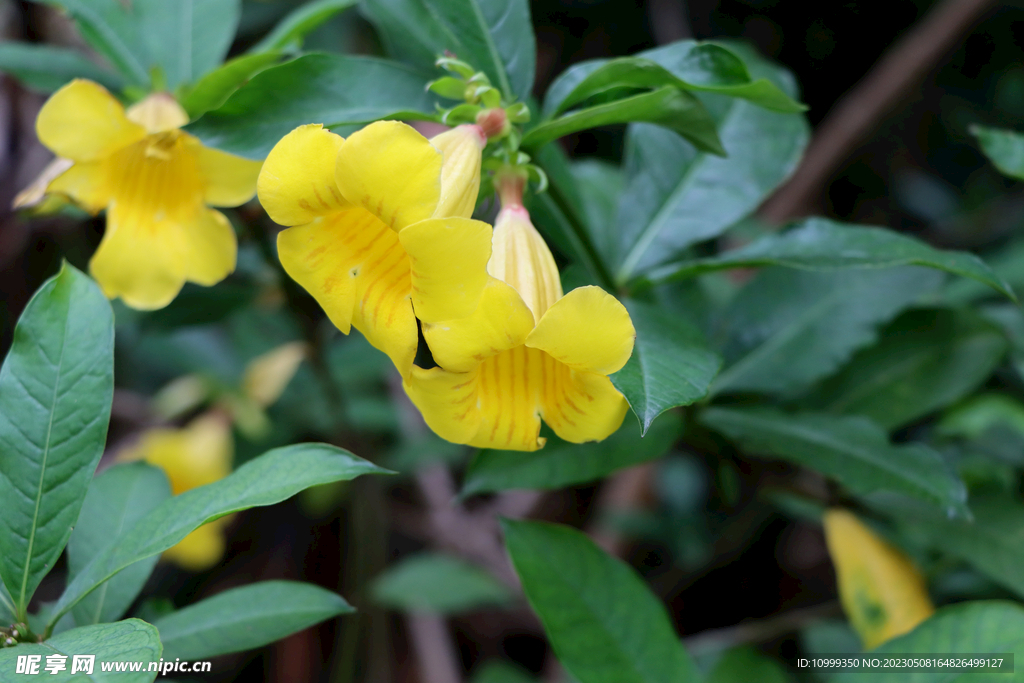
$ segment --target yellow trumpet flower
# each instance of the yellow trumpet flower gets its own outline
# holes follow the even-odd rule
[[[636,333],[628,313],[619,301],[596,286],[580,287],[563,296],[558,270],[550,252],[521,203],[523,178],[498,180],[503,206],[493,230],[493,253],[487,267],[491,276],[477,311],[467,318],[436,323],[423,322],[423,334],[438,366],[427,370],[414,365],[403,386],[429,426],[445,440],[480,447],[530,451],[543,447],[545,439],[538,437],[542,418],[561,439],[576,443],[604,439],[618,429],[627,411],[627,402],[607,377],[623,366],[632,353]]]
[[[66,196],[93,214],[107,208],[106,232],[88,267],[108,298],[121,297],[129,307],[154,310],[169,304],[187,281],[209,286],[215,284],[235,269],[236,237],[225,215],[207,206],[234,207],[252,198],[261,164],[203,146],[196,138],[177,129],[189,122],[186,113],[169,94],[155,93],[126,110],[104,87],[87,80],[74,80],[53,94],[40,111],[36,123],[38,139],[61,159],[71,161],[70,167],[50,182],[45,192]],[[21,197],[22,203],[38,199],[33,192]]]
[[[490,254],[491,226],[471,219],[479,188],[481,155],[486,139],[476,125],[460,126],[429,141],[408,125],[393,121],[375,122],[345,139],[316,124],[299,127],[280,140],[268,156],[258,181],[258,197],[272,219],[288,228],[278,236],[279,257],[286,272],[318,301],[334,324],[346,335],[354,325],[375,347],[385,352],[403,375],[408,373],[417,350],[417,319],[433,322],[468,316],[477,306],[487,282],[485,266]]]
[[[924,580],[909,558],[902,552],[879,537],[851,513],[842,509],[829,509],[823,519],[828,549],[836,571],[840,600],[853,628],[858,632],[866,649],[872,649],[893,638],[910,631],[936,611],[928,595]]]
[[[170,482],[172,495],[178,495],[194,488],[215,482],[230,474],[234,449],[228,417],[215,411],[197,417],[184,428],[158,428],[146,432],[135,446],[118,456],[123,460],[143,460],[164,470]],[[176,545],[165,552],[163,557],[191,571],[200,571],[210,568],[220,560],[225,550],[223,526],[229,519],[225,517],[198,528]]]

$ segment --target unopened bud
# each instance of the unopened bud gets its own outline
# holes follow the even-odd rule
[[[479,125],[468,124],[456,127],[431,139],[431,144],[443,154],[440,201],[434,213],[434,217],[471,217],[475,207],[480,185],[482,157],[482,151],[488,139]]]
[[[503,137],[509,133],[511,126],[504,110],[498,107],[482,110],[477,116],[476,122],[484,132],[488,139],[494,139]]]

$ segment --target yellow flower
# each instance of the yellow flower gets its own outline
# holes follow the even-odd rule
[[[121,460],[143,460],[164,470],[170,482],[172,495],[178,495],[194,488],[218,481],[230,474],[233,449],[230,424],[225,415],[210,412],[196,418],[183,429],[157,428],[145,433],[135,447],[121,454]],[[223,527],[229,518],[222,518],[201,527],[164,553],[164,557],[191,571],[202,571],[215,565],[224,554],[225,546]]]
[[[258,182],[258,197],[273,221],[290,227],[278,236],[279,257],[287,273],[316,298],[334,324],[346,335],[354,325],[375,347],[385,352],[404,376],[410,370],[418,342],[416,317],[431,322],[466,316],[476,308],[487,280],[485,265],[490,254],[490,225],[470,219],[479,189],[481,151],[486,141],[477,126],[460,126],[429,141],[409,126],[392,120],[370,124],[346,140],[316,124],[299,127],[280,140],[268,156]]]
[[[829,509],[823,519],[827,545],[836,571],[838,588],[841,602],[853,628],[858,632],[866,649],[871,649],[895,637],[910,631],[934,613],[934,607],[929,598],[923,578],[906,555],[880,538],[851,513],[842,509]]]
[[[480,447],[530,451],[543,447],[545,439],[538,437],[542,418],[561,439],[576,443],[604,439],[619,428],[627,410],[627,402],[606,376],[622,368],[632,352],[636,332],[623,305],[598,287],[581,287],[563,296],[557,267],[549,250],[520,203],[522,184],[520,180],[499,214],[493,232],[493,254],[487,266],[490,278],[478,310],[470,317],[433,324],[424,321],[423,334],[438,366],[427,370],[414,365],[404,388],[432,430],[449,441]]]
[[[167,94],[156,93],[126,110],[103,86],[86,80],[75,80],[57,91],[42,107],[35,125],[40,141],[62,159],[72,162],[69,168],[49,183],[47,193],[67,196],[92,214],[107,208],[107,227],[100,245],[90,262],[90,271],[109,298],[121,297],[130,307],[155,310],[169,304],[187,281],[209,286],[215,284],[235,269],[236,241],[232,227],[223,214],[206,206],[237,206],[251,199],[261,164],[205,147],[195,138],[177,129],[189,121],[183,109]]]

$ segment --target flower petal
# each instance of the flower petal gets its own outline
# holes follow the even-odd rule
[[[145,137],[146,131],[144,127],[129,120],[122,105],[103,87],[91,81],[76,79],[55,92],[41,109],[36,120],[36,129],[39,140],[59,156],[81,162],[98,160],[121,148]]]
[[[150,213],[135,210],[122,204],[115,204],[108,210],[106,232],[89,265],[91,273],[109,298],[121,297],[127,305],[137,309],[150,310],[164,307],[177,295],[186,280],[190,250],[185,231],[181,225],[166,218],[158,219]]]
[[[260,201],[273,221],[286,226],[299,226],[338,210],[347,204],[342,197],[335,181],[335,162],[344,138],[325,130],[321,124],[310,124],[296,128],[279,141],[271,151],[263,165],[258,177],[257,190]]]
[[[441,368],[424,369],[413,365],[410,375],[402,382],[407,394],[420,411],[427,425],[439,436],[453,443],[466,444],[474,437],[479,429],[481,419],[476,400],[476,388],[477,372],[462,373],[448,372]]]
[[[195,221],[183,225],[189,250],[187,280],[205,286],[211,286],[221,281],[236,268],[237,244],[235,233],[228,219],[221,212],[211,209],[203,209]]]
[[[482,151],[488,141],[481,128],[474,124],[465,124],[440,134],[430,139],[430,143],[443,154],[443,160],[441,184],[441,197],[434,214],[438,217],[471,217],[475,208],[480,185],[482,158]]]
[[[361,207],[349,206],[343,210],[304,225],[285,230],[278,236],[278,253],[285,271],[318,301],[333,323],[346,335],[353,325],[365,335],[372,345],[388,354],[403,375],[407,374],[416,350],[418,335],[410,297],[410,275],[409,260],[395,233]]]
[[[263,163],[262,161],[254,161],[203,146],[198,140],[190,137],[189,143],[194,149],[204,191],[204,198],[207,205],[221,207],[232,207],[241,205],[249,201],[255,195],[257,182]]]
[[[455,372],[467,372],[491,356],[523,344],[534,325],[533,315],[516,291],[510,286],[494,278],[490,278],[482,296],[477,310],[467,317],[434,324],[424,323],[422,327],[424,336],[435,362],[443,368]]]
[[[417,317],[426,323],[467,317],[476,309],[489,278],[486,268],[491,252],[491,227],[485,223],[464,218],[442,218],[425,220],[407,227],[399,233],[399,239],[410,259],[411,269],[412,300]]]
[[[69,198],[86,210],[94,214],[106,207],[110,201],[111,197],[102,163],[98,162],[73,163],[66,171],[55,178],[46,188],[46,194],[61,194]]]
[[[608,375],[621,369],[631,355],[635,339],[635,329],[624,306],[614,297],[594,285],[575,289],[554,303],[541,318],[525,342],[527,346],[545,351],[557,360],[574,369]]]
[[[407,124],[394,121],[378,121],[351,135],[342,146],[337,158],[336,175],[338,186],[347,200],[365,208],[394,230],[400,231],[407,226],[432,216],[440,200],[441,188],[442,154],[421,135]]]
[[[604,440],[621,426],[629,405],[622,395],[605,375],[574,370],[548,356],[548,362],[542,399],[544,421],[564,440],[575,443]]]

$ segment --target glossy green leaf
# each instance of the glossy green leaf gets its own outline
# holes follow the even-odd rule
[[[752,681],[759,683],[790,683],[790,678],[783,667],[775,661],[759,653],[748,645],[731,649],[722,654],[705,680],[705,683],[748,683]]]
[[[126,12],[124,4],[117,0],[33,0],[63,9],[75,22],[85,40],[131,83],[137,86],[147,86],[150,82],[149,63],[147,49],[139,33],[137,22]]]
[[[231,60],[203,76],[187,93],[181,102],[191,118],[195,119],[206,112],[220,107],[240,87],[258,73],[272,66],[280,60],[282,55],[281,51],[267,51],[256,54],[244,55]]]
[[[1011,130],[974,125],[970,128],[970,132],[977,138],[982,150],[1002,174],[1024,181],[1024,135]]]
[[[299,6],[287,15],[261,40],[249,50],[250,54],[300,48],[306,35],[314,30],[340,12],[356,4],[358,0],[314,0]]]
[[[22,619],[36,587],[56,562],[68,540],[105,444],[113,392],[113,318],[109,303],[93,280],[66,263],[59,274],[47,281],[30,300],[15,330],[12,347],[0,371],[0,495],[4,510],[0,517],[0,576],[14,599],[16,614]]]
[[[1011,287],[983,261],[972,253],[940,250],[912,237],[883,228],[843,224],[823,218],[812,218],[803,221],[784,233],[767,235],[747,245],[718,256],[660,268],[649,273],[647,277],[655,283],[692,277],[706,272],[728,268],[768,266],[781,266],[810,270],[828,270],[850,268],[875,268],[914,265],[933,268],[976,280],[1015,300],[1015,295]]]
[[[170,487],[166,475],[158,468],[140,462],[114,466],[104,471],[94,479],[85,498],[80,515],[67,547],[69,580],[73,580],[91,559],[158,505],[170,497]],[[78,626],[114,621],[121,618],[141,591],[160,556],[154,556],[126,568],[83,599],[73,610],[75,622]]]
[[[257,648],[339,615],[354,612],[353,608],[339,595],[315,585],[290,581],[266,581],[227,590],[158,619],[154,624],[159,631],[166,659],[200,660],[215,656]]]
[[[0,623],[9,624],[16,622],[15,613],[15,608],[13,599],[10,595],[5,585],[0,581]]]
[[[606,125],[634,122],[644,122],[656,124],[677,133],[703,152],[721,156],[726,154],[717,132],[714,120],[700,101],[689,93],[668,85],[648,93],[632,96],[572,112],[533,127],[523,137],[522,146],[526,148],[538,148],[552,141],[578,131]]]
[[[625,158],[628,183],[619,205],[620,245],[613,268],[621,285],[657,265],[679,260],[688,246],[717,236],[750,213],[795,169],[809,138],[809,127],[803,115],[768,111],[748,101],[708,93],[699,95],[718,123],[718,134],[728,158],[700,153],[671,133],[649,125],[632,125],[628,131]],[[768,79],[792,97],[797,90],[790,73],[754,55],[753,51],[729,47],[743,56],[753,77]],[[685,72],[673,73],[685,80]]]
[[[664,606],[631,567],[605,553],[583,533],[565,526],[541,522],[502,520],[507,548],[530,605],[540,618],[549,641],[563,667],[581,683],[698,683],[700,676],[675,631]]]
[[[430,118],[434,100],[424,89],[422,75],[402,65],[381,59],[328,54],[309,54],[276,67],[264,70],[231,95],[224,105],[207,113],[184,130],[198,136],[206,145],[254,159],[263,159],[280,138],[301,124],[318,123],[333,128],[363,124],[384,118]]]
[[[884,657],[888,653],[931,653],[947,655],[985,653],[1019,653],[1024,651],[1024,608],[1015,603],[1000,601],[973,601],[941,607],[933,616],[909,633],[891,640],[871,651],[872,656]],[[977,683],[1002,680],[1020,682],[1024,677],[1019,662],[1015,662],[1014,675],[976,672],[920,672],[910,673],[896,669],[879,669],[866,676],[863,672],[840,673],[829,679],[830,683],[854,683],[867,680],[876,683]]]
[[[1019,297],[1024,290],[1024,240],[1014,240],[997,251],[985,254],[984,260],[999,281],[1007,283],[1012,291]],[[956,279],[951,281],[945,289],[944,298],[948,302],[959,305],[990,297],[994,294],[992,288],[977,280],[969,279]]]
[[[608,60],[596,60],[579,63],[566,70],[552,84],[545,99],[544,116],[550,117],[577,106],[590,98],[623,88],[636,89],[656,88],[671,86],[686,90],[711,92],[749,100],[765,108],[786,113],[797,113],[806,109],[766,78],[752,80],[745,64],[734,54],[722,46],[692,41],[682,41],[634,56]],[[688,79],[679,78],[676,73],[686,74]]]
[[[58,619],[98,586],[125,567],[172,547],[201,525],[229,514],[253,507],[270,505],[282,501],[311,486],[349,480],[364,474],[388,472],[342,449],[324,444],[297,444],[272,450],[244,464],[223,480],[182,493],[162,503],[93,558],[69,584],[55,608],[54,619]]]
[[[835,376],[825,381],[805,402],[817,410],[839,414],[865,415],[889,430],[903,426],[955,402],[968,394],[988,378],[1007,352],[1009,344],[999,329],[975,315],[946,309],[909,310],[884,330],[878,343],[861,351]]]
[[[700,333],[687,321],[660,308],[634,300],[627,300],[626,304],[637,333],[633,354],[625,366],[611,378],[613,383],[625,396],[640,422],[642,431],[646,432],[657,417],[670,408],[690,404],[705,396],[722,363],[721,357],[710,349]]]
[[[120,89],[124,83],[123,78],[118,74],[96,65],[77,50],[54,46],[7,41],[0,44],[0,71],[13,75],[28,88],[41,93],[52,93],[74,78],[85,78],[97,82],[112,90]]]
[[[27,655],[41,655],[38,679],[60,683],[152,683],[159,673],[146,671],[150,662],[159,662],[162,651],[159,634],[154,626],[136,618],[118,622],[93,625],[68,630],[38,644],[21,644],[15,647],[0,649],[0,680],[4,683],[32,680],[34,676],[16,674],[17,657]],[[86,675],[81,672],[71,673],[74,663],[74,655],[95,655],[92,675]],[[46,656],[64,655],[66,669],[55,675],[46,671]],[[127,662],[122,671],[102,672],[101,662],[108,663]],[[131,671],[133,663],[141,663],[141,671]]]
[[[733,300],[723,316],[726,366],[713,383],[711,393],[747,391],[781,394],[796,392],[833,373],[861,347],[871,344],[877,337],[876,327],[887,322],[903,310],[938,288],[943,278],[941,273],[923,268],[904,267],[879,270],[851,270],[821,273],[776,268],[766,269],[753,278]]]
[[[890,491],[905,494],[940,505],[944,509],[966,516],[966,490],[962,482],[952,473],[938,453],[920,442],[898,447],[890,444],[884,430],[864,417],[841,417],[811,413],[791,415],[774,409],[711,407],[699,414],[701,423],[735,441],[747,452],[772,456],[802,465],[832,477],[856,494],[867,494],[876,491]]]
[[[550,437],[545,448],[531,452],[496,450],[482,450],[474,457],[467,471],[461,494],[464,496],[511,489],[539,489],[548,490],[597,480],[617,470],[661,457],[670,449],[680,433],[681,425],[678,421],[664,420],[642,437],[632,421],[627,419],[617,432],[604,441],[581,444],[573,444]]]
[[[508,588],[487,572],[450,556],[433,553],[412,556],[387,569],[375,579],[371,587],[371,595],[377,603],[393,609],[409,612],[422,612],[442,614],[451,614],[469,611],[480,608],[508,605],[514,599]]]
[[[487,663],[480,667],[471,679],[471,683],[536,683],[536,679],[520,668],[511,664],[501,661]]]
[[[524,0],[364,0],[361,7],[380,34],[389,54],[418,68],[422,72],[433,73],[434,60],[448,52],[486,74],[494,86],[500,89],[507,99],[514,97],[525,100],[531,92],[535,73],[536,45],[531,22],[528,2]]]
[[[169,89],[173,90],[182,84],[194,81],[222,63],[233,41],[241,13],[241,0],[233,0],[133,0],[128,11],[130,20],[140,36],[140,41],[146,48],[149,61],[147,67],[159,67]]]

